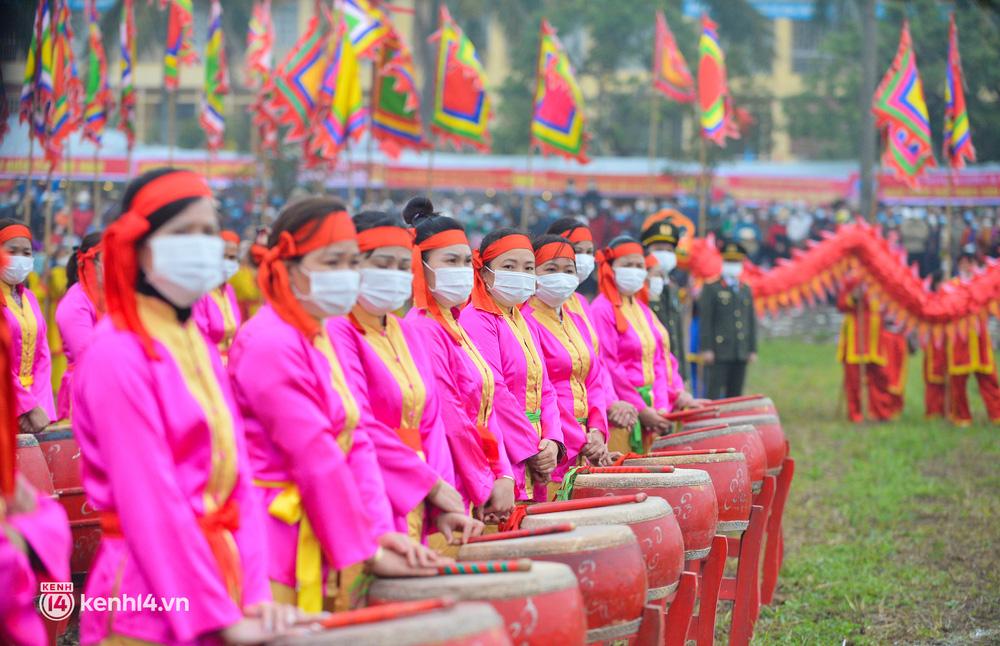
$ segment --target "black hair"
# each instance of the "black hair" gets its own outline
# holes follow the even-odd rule
[[[510,227],[505,227],[495,230],[486,235],[483,239],[480,246],[480,253],[484,254],[487,248],[497,241],[511,235],[520,235],[522,232]]]
[[[66,270],[67,282],[67,288],[77,283],[79,279],[78,272],[78,263],[77,259],[78,253],[84,253],[101,243],[103,235],[101,232],[94,232],[87,235],[83,238],[80,245],[74,248],[67,262]]]
[[[283,208],[274,224],[268,240],[268,246],[273,247],[277,245],[282,233],[286,231],[293,234],[308,226],[312,227],[309,235],[317,229],[328,214],[340,211],[346,211],[346,207],[339,199],[328,197],[305,197],[289,204]]]
[[[623,234],[616,237],[611,240],[608,244],[608,248],[613,249],[624,244],[631,243],[639,243],[633,236],[627,234]]]
[[[415,229],[415,241],[418,245],[432,236],[447,230],[459,230],[464,231],[464,227],[456,220],[448,216],[444,216],[436,213],[430,198],[419,196],[411,199],[403,209],[403,220]]]
[[[6,229],[10,226],[21,224],[22,226],[24,223],[23,221],[11,218],[2,218],[0,221],[0,230]]]
[[[546,233],[535,237],[532,241],[533,248],[536,253],[539,250],[548,243],[560,243],[568,245],[572,249],[572,244],[565,238],[560,235]]]
[[[182,170],[172,167],[161,167],[146,172],[131,181],[127,186],[122,197],[121,208],[121,213],[128,211],[132,205],[133,201],[140,190],[153,181],[164,176]],[[148,216],[150,227],[146,237],[189,206],[201,198],[195,197],[191,197],[178,200],[165,205]]]
[[[378,227],[393,227],[404,228],[401,222],[393,216],[385,212],[371,210],[367,210],[359,213],[353,216],[353,221],[358,232],[360,232]]]
[[[546,233],[559,235],[561,236],[566,233],[580,227],[589,228],[587,224],[581,223],[578,219],[571,217],[563,217],[556,220],[549,225]]]

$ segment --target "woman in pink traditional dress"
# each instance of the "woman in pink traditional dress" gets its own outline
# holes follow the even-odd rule
[[[67,367],[60,386],[57,402],[57,419],[69,419],[72,398],[73,376],[75,365],[89,345],[98,320],[104,314],[103,275],[100,263],[102,233],[91,233],[84,237],[80,246],[68,261],[66,270],[68,290],[57,306],[55,320],[63,343],[63,347],[67,360]]]
[[[204,177],[189,171],[161,168],[137,177],[125,190],[120,218],[107,228],[102,245],[107,315],[99,322],[90,346],[76,367],[72,420],[82,457],[82,477],[90,505],[101,515],[102,539],[84,591],[90,597],[149,598],[180,605],[171,611],[153,612],[129,604],[80,612],[80,635],[82,644],[146,642],[181,644],[224,642],[241,644],[265,641],[301,619],[296,608],[272,603],[267,577],[263,519],[251,479],[241,420],[216,349],[207,343],[191,319],[192,304],[221,282],[223,246],[211,191]]]
[[[260,252],[259,283],[267,303],[246,323],[232,349],[230,364],[236,398],[247,425],[248,450],[257,487],[267,514],[268,572],[275,598],[299,605],[305,611],[319,611],[323,605],[324,570],[341,571],[366,559],[375,573],[385,576],[434,572],[433,566],[446,561],[393,530],[392,514],[370,435],[378,423],[352,394],[341,363],[333,348],[322,320],[348,312],[358,293],[356,228],[340,201],[328,198],[305,198],[287,207],[276,221],[267,249]],[[397,441],[395,451],[405,456],[410,451]],[[424,566],[418,569],[408,567],[408,558]],[[389,430],[377,428],[373,432],[387,437]]]
[[[535,263],[534,252],[529,239],[515,230],[504,228],[488,234],[473,257],[475,283],[471,303],[464,308],[459,321],[493,371],[496,385],[494,407],[500,420],[505,449],[513,469],[518,499],[543,500],[553,472],[565,459],[566,452],[557,396],[547,376],[536,336],[519,309],[535,293]]]
[[[654,331],[658,336],[664,349],[664,353],[667,364],[665,368],[668,380],[667,384],[668,396],[671,410],[687,408],[699,403],[686,389],[681,376],[679,363],[672,351],[669,332],[657,316],[653,316]],[[645,259],[647,270],[647,282],[637,296],[642,303],[648,306],[650,298],[659,299],[665,288],[667,277],[666,273],[654,254],[647,254]]]
[[[609,448],[613,451],[643,452],[643,431],[668,432],[670,423],[660,413],[670,411],[666,356],[661,337],[656,332],[652,311],[636,296],[646,283],[647,275],[644,250],[638,242],[627,236],[621,236],[611,241],[607,248],[598,253],[599,293],[591,308],[605,364],[611,376],[617,397],[632,404],[639,412],[638,420],[631,430],[613,429]]]
[[[27,289],[25,282],[33,267],[32,234],[28,228],[16,220],[0,220],[0,247],[9,257],[8,263],[0,276],[0,302],[11,336],[11,365],[16,397],[16,412],[21,433],[38,433],[56,418],[51,381],[51,357],[47,337],[46,320],[33,293]]]
[[[419,197],[411,199],[403,211],[404,218],[414,229],[415,235],[412,265],[414,305],[405,318],[405,324],[415,330],[428,346],[427,353],[433,364],[436,387],[442,408],[450,413],[442,416],[456,474],[456,486],[466,502],[475,505],[477,516],[489,522],[504,521],[514,506],[514,486],[513,471],[504,447],[497,414],[494,410],[495,381],[491,369],[456,318],[471,294],[473,284],[472,251],[463,227],[454,219],[436,214],[430,199]]]
[[[224,242],[224,282],[198,301],[193,308],[194,319],[198,327],[210,342],[217,345],[224,362],[228,361],[229,349],[242,322],[240,310],[234,288],[227,282],[239,271],[239,236],[233,231],[222,231],[221,236]]]
[[[566,308],[565,303],[572,298],[579,283],[576,271],[576,255],[569,241],[557,235],[543,235],[534,241],[537,280],[538,286],[535,294],[521,310],[536,332],[548,375],[557,393],[568,460],[554,472],[553,480],[560,481],[567,468],[584,460],[595,465],[610,465],[611,459],[607,450],[608,425],[601,371],[585,322]]]
[[[366,395],[377,420],[396,433],[401,441],[434,471],[439,479],[429,487],[416,481],[386,481],[390,495],[406,492],[407,504],[396,508],[396,528],[417,539],[429,536],[431,519],[450,542],[456,530],[465,539],[482,531],[483,524],[468,517],[460,496],[453,486],[454,468],[442,418],[433,369],[420,335],[392,313],[405,305],[412,293],[412,233],[382,212],[365,212],[354,217],[358,232],[358,246],[361,253],[359,298],[348,318],[330,321],[329,329],[345,362],[360,365],[366,377]]]

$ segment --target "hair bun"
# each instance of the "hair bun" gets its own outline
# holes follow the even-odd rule
[[[403,218],[406,223],[411,226],[417,226],[421,220],[432,218],[437,215],[434,211],[434,207],[432,202],[427,196],[417,196],[409,200],[405,206],[402,213]]]

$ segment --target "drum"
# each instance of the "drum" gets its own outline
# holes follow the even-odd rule
[[[683,430],[693,430],[723,424],[732,426],[751,425],[757,429],[766,453],[767,471],[768,475],[777,475],[781,470],[782,463],[787,453],[787,442],[781,426],[779,418],[775,415],[747,415],[729,416],[722,415],[715,417],[689,421],[684,423]]]
[[[579,583],[587,619],[587,644],[622,643],[635,643],[646,598],[647,584],[642,553],[635,536],[629,528],[621,525],[597,525],[541,535],[504,539],[498,534],[462,546],[458,554],[459,561],[478,561],[529,558],[535,561],[550,561],[565,564],[572,569]]]
[[[18,472],[24,475],[30,484],[42,493],[53,495],[54,489],[50,472],[36,436],[29,434],[17,434],[17,441],[15,465]]]
[[[486,601],[501,615],[511,640],[516,644],[547,646],[553,644],[582,644],[586,637],[587,627],[583,601],[577,580],[570,567],[560,563],[536,562],[530,571],[490,574],[452,575],[410,578],[377,579],[369,588],[369,601],[376,604],[380,603],[446,597],[451,597],[463,601]]]
[[[687,430],[657,438],[653,445],[652,452],[713,449],[724,450],[732,448],[743,454],[746,460],[753,493],[759,493],[767,470],[767,459],[766,452],[758,431],[751,425],[732,426],[718,422],[714,425],[697,429]]]
[[[682,534],[686,560],[698,560],[708,556],[718,520],[718,511],[715,493],[710,477],[705,471],[686,469],[665,471],[633,467],[620,467],[618,468],[594,469],[589,472],[578,472],[574,483],[572,495],[573,499],[645,492],[649,496],[661,497],[671,505]]]
[[[371,644],[392,644],[396,646],[496,646],[509,646],[511,642],[500,616],[488,603],[466,602],[448,607],[397,618],[346,626],[292,637],[285,637],[269,642],[276,646],[361,646]]]
[[[771,398],[763,395],[749,395],[745,396],[712,401],[707,405],[723,413],[732,413],[744,415],[759,414],[773,415],[777,416],[778,412]]]
[[[62,429],[48,431],[37,434],[37,438],[51,474],[55,492],[69,519],[73,540],[73,550],[71,558],[71,573],[82,574],[89,571],[99,545],[101,536],[99,516],[89,505],[82,485],[80,449],[69,428],[64,426]]]
[[[647,457],[626,460],[623,466],[642,466],[671,465],[677,467],[703,470],[710,476],[715,491],[719,515],[717,532],[741,532],[747,529],[752,505],[751,486],[745,457],[734,449],[719,451],[715,449],[654,453]]]
[[[670,506],[663,498],[649,497],[642,501],[593,508],[537,513],[530,507],[520,526],[525,529],[537,529],[565,523],[572,523],[579,527],[611,524],[628,526],[635,535],[643,554],[648,587],[646,595],[647,602],[663,599],[674,593],[684,566],[684,547],[682,533]],[[534,506],[543,508],[551,506],[555,507],[564,503],[556,502]]]

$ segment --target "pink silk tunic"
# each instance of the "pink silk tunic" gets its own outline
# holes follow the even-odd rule
[[[404,323],[425,346],[434,371],[434,381],[442,409],[449,412],[442,417],[455,470],[457,488],[467,502],[480,505],[488,499],[496,479],[505,476],[513,477],[513,472],[507,456],[492,400],[483,402],[485,396],[492,396],[492,390],[486,392],[483,374],[468,352],[479,353],[474,346],[467,349],[453,339],[443,326],[424,312],[413,307],[406,316]],[[487,430],[496,440],[498,447],[497,460],[491,464],[484,451],[477,428],[482,418]],[[479,360],[486,371],[490,369],[479,354]],[[464,338],[471,347],[471,341],[466,334]],[[454,322],[460,334],[465,332]],[[491,370],[487,377],[492,378]]]
[[[279,484],[294,485],[298,489],[303,514],[318,539],[330,568],[340,570],[371,557],[377,549],[375,526],[387,531],[391,517],[371,442],[364,428],[358,428],[359,417],[356,402],[344,402],[332,380],[350,396],[342,371],[334,378],[330,361],[317,346],[265,304],[246,324],[231,349],[229,367],[237,403],[245,421],[250,464],[266,518],[269,578],[294,588],[296,584],[296,563],[300,525],[268,514],[268,507],[285,488]],[[357,481],[371,479],[376,496],[362,499]],[[337,443],[343,432],[346,446]]]
[[[259,498],[253,487],[241,420],[220,358],[190,320],[179,323],[174,309],[159,299],[137,295],[140,315],[152,337],[159,360],[148,359],[136,335],[116,329],[108,316],[99,323],[90,347],[77,366],[73,405],[73,429],[81,449],[83,483],[92,508],[117,515],[124,538],[104,535],[87,582],[85,593],[92,597],[151,595],[154,600],[187,599],[188,612],[149,612],[124,606],[116,612],[94,610],[80,613],[81,644],[95,644],[112,634],[166,644],[218,643],[217,631],[241,620],[245,608],[270,599],[267,571],[265,533]],[[239,527],[232,535],[242,566],[242,605],[231,597],[198,519],[232,501],[238,507]]]
[[[47,644],[46,627],[36,609],[35,600],[38,590],[38,580],[62,582],[70,581],[70,557],[72,542],[68,520],[64,509],[49,496],[35,490],[36,508],[28,513],[11,515],[0,524],[7,524],[7,528],[0,526],[0,624],[0,644]],[[36,573],[27,554],[7,536],[7,530],[19,535],[41,563],[43,570]]]
[[[481,310],[470,304],[463,309],[459,321],[493,371],[496,384],[495,397],[495,410],[500,422],[505,448],[512,466],[518,496],[522,499],[527,498],[525,461],[537,454],[540,439],[549,439],[565,446],[557,396],[542,361],[540,392],[538,407],[534,412],[539,415],[539,422],[533,423],[527,416],[529,378],[528,363],[525,352],[531,347],[540,355],[538,336],[528,325],[529,337],[523,340],[506,317]],[[516,309],[513,317],[524,317]]]
[[[578,292],[564,304],[565,308],[579,317],[586,327],[588,336],[594,348],[597,359],[597,363],[603,394],[606,400],[605,409],[619,401],[610,373],[606,365],[606,361],[600,347],[600,342],[596,329],[590,304],[583,295]]]
[[[664,348],[662,340],[656,331],[653,314],[647,306],[634,298],[627,299],[623,309],[629,322],[628,330],[620,334],[616,327],[614,307],[606,297],[599,295],[590,306],[600,343],[600,347],[618,399],[631,403],[641,412],[647,405],[637,389],[644,387],[650,387],[653,406],[659,410],[671,410]]]
[[[369,381],[363,356],[365,351],[360,335],[346,319],[330,319],[326,326],[335,351],[345,372],[347,383],[359,406],[361,419],[367,424],[366,429],[375,447],[375,452],[384,485],[384,490],[390,505],[394,528],[401,533],[407,533],[407,516],[422,503],[439,480],[441,476],[400,439],[396,429],[387,425],[381,418],[385,411],[374,412],[377,405],[371,400]],[[367,498],[363,483],[358,483],[362,488],[362,495]],[[347,329],[342,328],[340,324],[347,324]]]
[[[70,415],[70,406],[75,366],[90,343],[98,320],[98,314],[96,309],[79,282],[71,286],[58,304],[55,315],[55,319],[63,344],[63,349],[67,360],[67,364],[57,397],[57,419],[68,419]]]
[[[568,460],[556,471],[559,477],[575,462],[587,440],[587,429],[595,428],[608,435],[606,400],[602,382],[602,375],[586,325],[579,316],[563,308],[561,314],[533,297],[522,310],[537,336],[548,376],[557,394]]]
[[[51,359],[47,336],[47,326],[45,318],[33,293],[22,284],[12,288],[4,283],[0,283],[6,303],[3,309],[11,337],[13,379],[15,388],[16,412],[19,416],[37,407],[41,407],[52,421],[56,419],[51,380]],[[18,308],[11,295],[11,288],[21,295],[23,307]]]
[[[434,381],[434,371],[419,338],[393,314],[387,316],[386,332],[369,325],[361,332],[349,318],[332,319],[326,324],[331,336],[339,339],[338,348],[353,348],[353,354],[343,354],[345,362],[357,363],[364,374],[368,402],[377,420],[390,429],[413,451],[414,445],[407,442],[402,432],[404,427],[412,429],[422,448],[419,454],[414,452],[440,478],[451,485],[455,485],[455,468],[452,462]],[[380,341],[390,344],[395,357],[388,363],[376,351],[369,339],[369,335],[382,335]],[[396,515],[396,529],[404,532],[407,527],[406,516]],[[410,360],[418,372],[403,374],[404,362]]]
[[[227,355],[236,333],[240,328],[242,321],[239,306],[234,288],[230,284],[225,284],[219,288],[201,298],[192,309],[192,314],[198,328],[210,342],[218,346],[224,357]]]
[[[659,320],[658,318],[654,317],[654,331],[658,336],[665,351],[665,358],[666,364],[665,369],[667,376],[667,386],[670,409],[672,410],[676,401],[685,388],[679,369],[679,364],[670,347],[670,339],[668,331]]]

